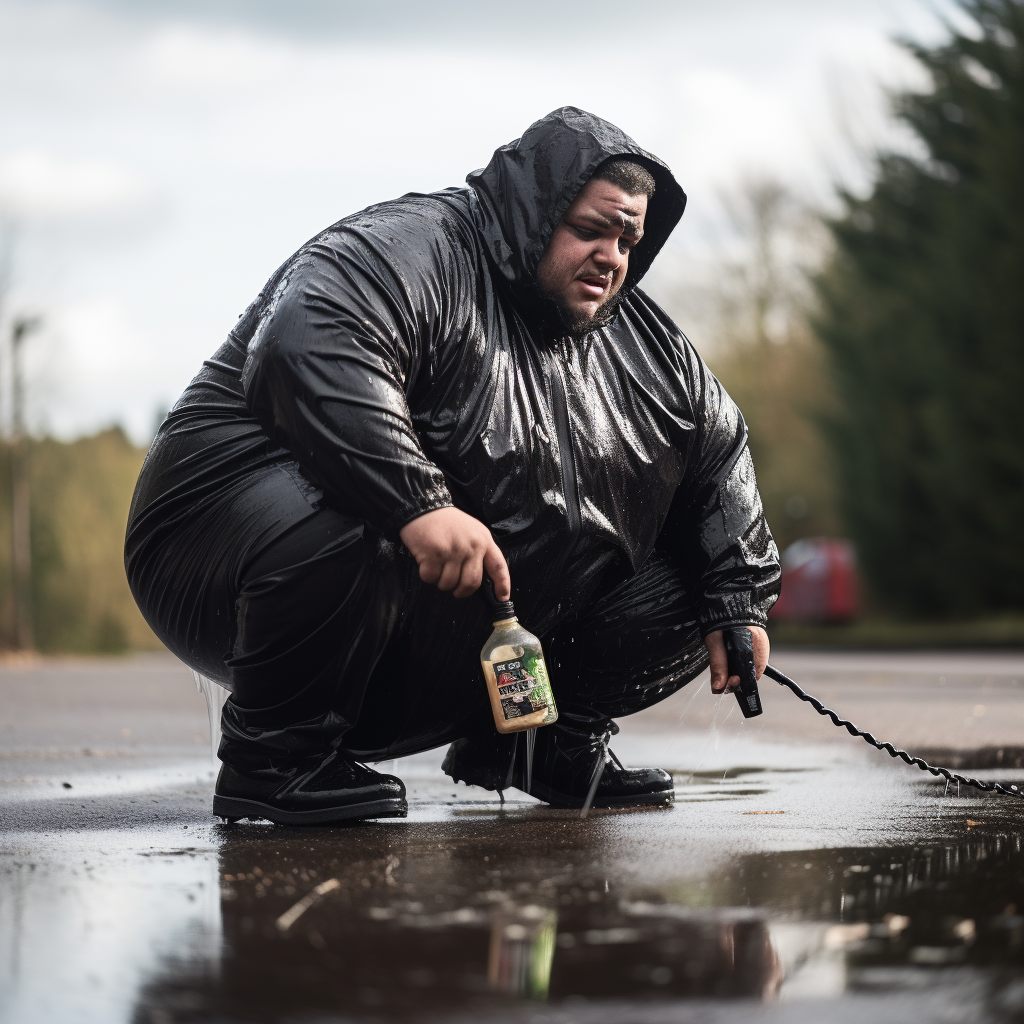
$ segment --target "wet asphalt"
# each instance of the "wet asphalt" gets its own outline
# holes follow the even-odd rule
[[[322,1021],[740,1022],[747,1021],[1016,1021],[1024,1017],[1024,802],[950,789],[841,732],[773,683],[762,683],[766,714],[744,722],[732,697],[714,698],[704,678],[645,714],[624,720],[613,747],[625,763],[662,765],[675,775],[678,801],[670,810],[594,812],[587,821],[512,793],[503,805],[491,794],[453,784],[438,770],[443,750],[388,764],[410,787],[409,818],[333,828],[291,829],[256,823],[221,824],[209,812],[214,774],[205,706],[186,670],[166,656],[122,660],[10,662],[0,668],[0,1022],[33,1022]],[[856,724],[984,779],[1024,784],[1024,653],[841,654],[782,651],[773,663]]]

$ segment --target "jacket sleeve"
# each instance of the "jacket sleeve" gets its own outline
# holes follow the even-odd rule
[[[421,514],[453,503],[441,471],[426,455],[412,423],[407,397],[421,372],[429,372],[431,339],[444,329],[453,257],[439,245],[432,245],[429,217],[408,215],[363,216],[333,228],[305,247],[279,274],[249,347],[242,378],[248,405],[274,442],[292,452],[308,477],[321,487],[336,507],[364,519],[380,531],[393,533]]]
[[[699,624],[703,635],[726,627],[742,625],[765,626],[768,613],[780,592],[781,574],[778,551],[765,518],[747,442],[747,429],[739,409],[693,350],[687,345],[697,435],[689,467],[672,505],[666,527],[674,546],[684,554],[684,563],[697,581]]]

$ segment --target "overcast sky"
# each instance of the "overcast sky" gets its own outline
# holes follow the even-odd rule
[[[715,220],[719,191],[745,174],[774,174],[815,203],[826,203],[836,175],[856,183],[861,172],[847,142],[851,130],[862,139],[884,134],[880,85],[913,81],[913,68],[891,41],[894,34],[932,40],[941,30],[935,11],[942,0],[633,0],[629,3],[520,0],[513,5],[458,0],[351,3],[341,0],[0,0],[0,217],[14,227],[12,282],[0,317],[41,312],[47,325],[31,342],[30,376],[33,424],[67,438],[119,421],[140,443],[149,439],[156,410],[172,403],[277,265],[318,229],[375,201],[456,184],[541,115],[562,104],[577,104],[614,122],[670,163],[691,200],[673,245],[697,253]],[[653,292],[677,286],[671,252],[650,280]],[[6,396],[7,360],[1,359],[0,395]]]

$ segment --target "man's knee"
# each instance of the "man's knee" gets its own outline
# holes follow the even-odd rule
[[[692,585],[675,562],[655,552],[637,573],[603,593],[575,622],[552,638],[553,677],[558,701],[579,702],[609,715],[631,714],[664,699],[699,674],[707,665],[707,655],[699,629]]]

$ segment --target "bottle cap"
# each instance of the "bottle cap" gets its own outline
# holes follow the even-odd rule
[[[493,581],[485,574],[481,591],[490,615],[494,621],[515,617],[514,603],[510,600],[501,601],[497,599]]]

